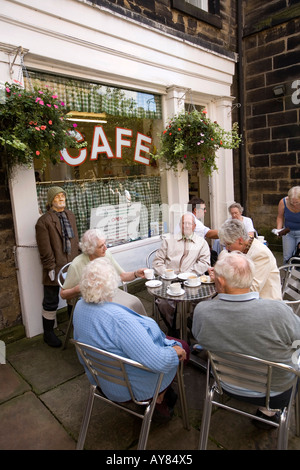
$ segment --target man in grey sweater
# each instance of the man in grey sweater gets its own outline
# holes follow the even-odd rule
[[[236,352],[251,355],[267,360],[284,363],[293,366],[292,357],[296,346],[292,344],[300,338],[300,320],[283,301],[259,298],[258,292],[251,292],[250,287],[252,283],[255,270],[253,261],[243,253],[234,251],[230,253],[223,251],[220,256],[214,268],[216,289],[219,294],[215,299],[199,303],[194,310],[192,333],[202,347],[206,350]],[[275,375],[272,387],[272,408],[283,408],[291,386],[291,377],[285,373],[280,372]],[[263,402],[261,397],[253,396],[249,390],[228,389],[224,386],[225,390],[239,396],[260,406]],[[260,408],[258,415],[267,410]],[[272,415],[270,419],[276,419]]]

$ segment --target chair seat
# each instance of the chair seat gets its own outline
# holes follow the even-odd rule
[[[153,374],[148,368],[137,362],[86,344],[76,341],[72,338],[71,342],[75,345],[78,354],[83,363],[93,380],[90,384],[89,394],[77,443],[77,449],[83,449],[88,429],[94,401],[95,397],[107,403],[142,419],[142,424],[139,437],[138,450],[144,450],[146,447],[152,418],[163,377],[163,373],[157,374],[157,381],[155,390],[153,395],[150,399],[142,401],[138,401],[134,395],[127,373],[126,365],[138,368]],[[127,388],[131,401],[125,402],[126,403],[113,401],[103,394],[100,384],[100,379],[116,384],[121,385]],[[183,424],[186,429],[189,429],[189,425],[183,377],[183,362],[180,362],[177,372],[177,378],[179,394],[183,418]]]
[[[300,372],[285,364],[268,361],[255,357],[242,354],[225,352],[215,352],[207,351],[208,357],[208,362],[206,382],[206,394],[200,432],[199,449],[204,451],[207,447],[207,444],[210,426],[212,410],[213,406],[219,407],[226,410],[273,426],[278,429],[277,449],[287,449],[289,428],[292,406],[297,394],[296,409],[296,413],[297,433],[299,429],[299,407],[297,390],[298,380]],[[230,387],[238,387],[262,394],[265,398],[265,406],[268,410],[278,412],[279,416],[279,422],[271,422],[268,420],[244,410],[239,404],[239,395],[229,394],[237,400],[233,403],[215,399],[228,394],[223,387],[227,385]],[[272,389],[272,374],[273,370],[292,373],[294,377],[292,385],[292,391],[287,405],[282,409],[271,410],[270,405],[270,392]],[[247,404],[247,397],[243,397],[242,402]],[[251,398],[248,400],[251,404]]]

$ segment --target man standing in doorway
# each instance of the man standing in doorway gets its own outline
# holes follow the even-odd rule
[[[43,280],[44,290],[42,320],[43,318],[44,340],[50,347],[60,347],[62,343],[53,330],[55,322],[57,309],[59,302],[59,287],[57,277],[60,269],[66,264],[74,259],[79,253],[78,243],[79,243],[75,217],[73,213],[66,209],[66,193],[61,187],[51,187],[47,194],[47,212],[38,219],[36,226],[36,238],[43,270]]]
[[[214,239],[218,238],[218,230],[212,229],[204,225],[204,218],[206,210],[206,205],[204,200],[200,198],[194,197],[188,202],[187,210],[191,212],[195,217],[195,221],[196,225],[195,229],[195,233],[199,236],[210,239]]]

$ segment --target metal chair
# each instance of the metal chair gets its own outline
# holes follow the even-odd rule
[[[76,297],[70,301],[72,306],[69,321],[66,332],[65,337],[62,348],[64,350],[67,346],[69,339],[73,323],[73,317],[74,311],[76,304],[80,297]],[[63,286],[67,273],[68,269],[71,264],[71,262],[69,262],[61,268],[58,274],[58,283],[61,289]]]
[[[137,362],[82,343],[72,339],[71,342],[75,344],[76,349],[80,357],[97,385],[90,383],[89,394],[78,439],[77,446],[77,450],[82,450],[84,445],[94,402],[94,398],[98,398],[103,401],[138,417],[142,419],[142,424],[137,449],[144,450],[147,444],[151,421],[159,391],[163,377],[163,373],[159,374],[155,390],[153,397],[148,400],[140,401],[136,400],[128,378],[126,367],[127,365],[141,369],[153,373],[150,369]],[[130,405],[116,402],[109,399],[102,393],[100,386],[100,380],[101,378],[112,383],[118,384],[127,388],[131,397],[132,402],[135,404],[137,409],[132,409]],[[177,373],[178,388],[182,411],[184,428],[189,429],[189,424],[187,407],[183,377],[183,362],[180,362]],[[138,409],[140,406],[141,412]]]
[[[155,295],[154,297],[153,295],[152,308],[153,317],[158,324],[160,321],[160,314],[157,306],[155,301],[156,301]],[[146,261],[146,265],[148,269],[152,268],[152,262],[155,256],[157,249],[153,249],[147,256]]]
[[[206,381],[206,394],[200,433],[199,449],[206,450],[210,425],[211,415],[213,405],[242,415],[250,418],[270,424],[278,428],[278,432],[277,449],[287,449],[289,426],[292,407],[297,391],[297,384],[300,373],[299,371],[285,364],[277,363],[238,353],[227,353],[218,352],[214,353],[208,351],[208,363]],[[280,415],[279,423],[274,423],[247,412],[214,399],[215,393],[219,395],[227,394],[222,385],[236,386],[250,390],[263,393],[266,396],[265,403],[266,408],[272,411],[278,411]],[[291,394],[288,406],[281,410],[272,410],[269,406],[270,394],[272,382],[272,373],[274,369],[289,372],[294,375]],[[296,406],[297,415],[296,413],[297,431],[299,428],[299,407]],[[213,384],[210,386],[210,380],[213,375]]]
[[[151,251],[148,255],[146,259],[146,265],[148,269],[152,268],[152,262],[154,257],[157,250],[158,249],[155,249]]]
[[[284,302],[292,308],[295,314],[299,315],[300,305],[300,263],[289,262],[289,263],[279,267],[281,277],[282,289],[282,298]],[[290,261],[294,259],[292,257]]]

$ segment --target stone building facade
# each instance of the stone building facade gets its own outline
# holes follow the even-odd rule
[[[246,151],[246,173],[247,213],[254,219],[256,229],[266,236],[271,244],[276,244],[276,238],[270,235],[270,230],[276,226],[277,206],[280,199],[287,195],[289,188],[300,184],[300,81],[299,61],[300,57],[300,1],[277,1],[261,2],[253,0],[244,2],[243,44],[244,123],[244,139]]]
[[[0,331],[21,323],[21,312],[18,287],[14,254],[15,244],[16,244],[14,232],[12,211],[6,175],[0,164]]]

